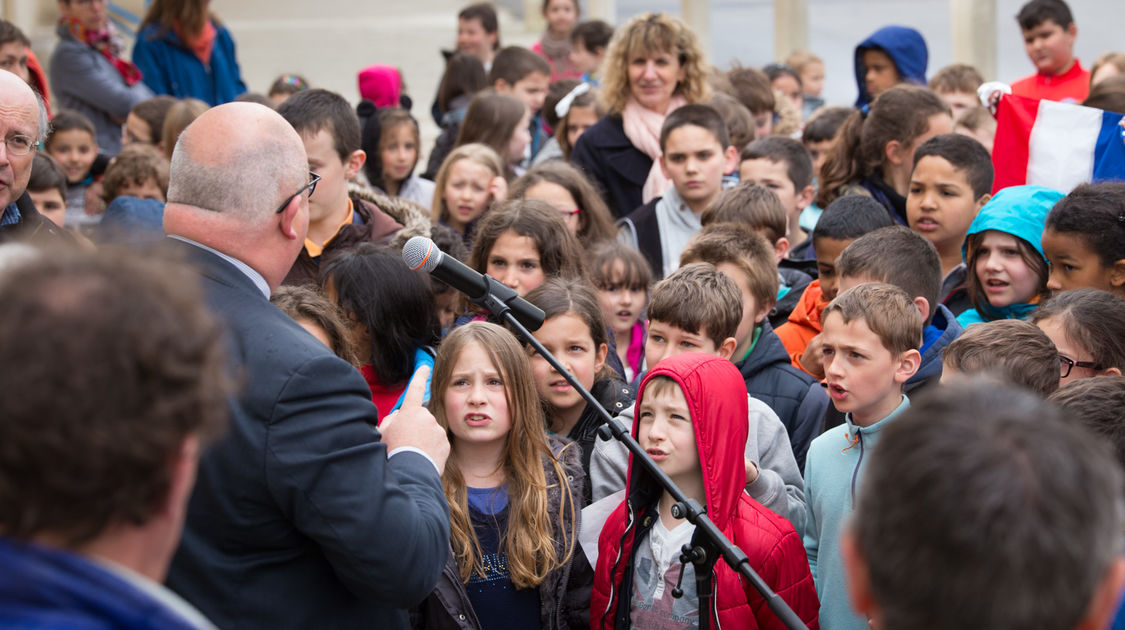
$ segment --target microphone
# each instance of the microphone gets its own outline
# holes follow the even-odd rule
[[[421,236],[414,236],[407,241],[402,251],[402,258],[410,269],[424,271],[466,295],[470,301],[489,310],[493,314],[498,315],[505,306],[520,323],[532,331],[539,329],[545,318],[543,311],[517,295],[514,290],[487,275],[483,275],[465,265],[457,259],[442,252],[431,239]]]

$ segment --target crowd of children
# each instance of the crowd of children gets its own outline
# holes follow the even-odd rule
[[[1125,182],[1091,181],[1068,191],[1032,184],[993,189],[995,113],[977,92],[986,78],[966,63],[947,66],[927,77],[928,49],[920,31],[903,25],[879,28],[854,49],[857,100],[852,108],[824,102],[825,62],[806,50],[763,68],[706,66],[695,33],[667,14],[643,14],[618,27],[584,17],[578,0],[543,0],[544,33],[531,48],[501,45],[496,7],[484,2],[463,8],[431,114],[442,130],[433,147],[425,147],[398,69],[372,65],[357,76],[364,99],[357,105],[296,75],[281,75],[265,95],[238,96],[276,109],[303,140],[311,176],[307,236],[274,304],[364,374],[381,420],[400,406],[414,371],[432,368],[424,396],[452,443],[443,475],[453,546],[437,587],[410,617],[417,628],[695,628],[704,614],[723,627],[782,627],[759,594],[721,561],[715,571],[711,610],[702,609],[692,564],[679,557],[696,528],[679,518],[673,497],[615,441],[598,433],[607,416],[623,420],[646,453],[748,557],[750,565],[810,628],[863,630],[870,623],[850,606],[840,533],[854,510],[869,452],[921,391],[936,391],[968,376],[1013,384],[1063,407],[1125,451],[1120,408],[1125,379]],[[107,146],[90,116],[70,107],[54,109],[50,135],[35,158],[27,191],[38,212],[84,241],[111,242],[128,224],[158,234],[177,137],[209,105],[168,88],[117,116],[121,146]],[[1111,108],[1125,101],[1125,53],[1106,54],[1088,71],[1074,55],[1076,22],[1063,0],[1030,0],[1016,18],[1035,74],[1011,83],[1013,95]],[[533,335],[597,402],[585,398],[525,340],[444,284],[407,268],[398,253],[409,236],[431,237],[445,253],[504,284],[545,314]],[[142,70],[154,80],[184,69],[160,68],[159,41],[145,41]],[[1116,396],[1118,413],[1081,412],[1085,400]],[[215,98],[229,101],[246,88],[233,75]],[[17,29],[4,27],[0,44],[28,45]]]

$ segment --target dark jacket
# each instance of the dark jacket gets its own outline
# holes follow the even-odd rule
[[[70,552],[0,537],[0,627],[24,630],[190,630],[200,627],[163,602],[114,573],[84,557]]]
[[[364,242],[371,242],[381,246],[390,245],[407,224],[412,227],[411,233],[428,236],[428,230],[423,234],[415,229],[420,221],[428,221],[424,208],[401,198],[394,199],[375,193],[368,189],[352,186],[349,190],[349,196],[353,203],[354,214],[352,223],[342,228],[324,248],[320,256],[312,258],[306,248],[302,249],[284,281],[283,285],[318,285],[321,262],[328,260],[337,253],[349,250]]]
[[[951,311],[944,305],[938,304],[930,324],[927,328],[927,338],[932,328],[937,338],[924,348],[919,369],[904,385],[904,393],[913,396],[915,391],[940,381],[944,349],[962,333],[962,328]]]
[[[615,373],[611,377],[597,380],[590,389],[591,394],[597,399],[601,406],[611,417],[615,417],[626,409],[631,407],[635,401],[634,389]],[[587,404],[578,421],[566,437],[581,447],[581,466],[585,477],[589,479],[590,462],[598,429],[603,425],[603,418],[600,412]],[[591,491],[590,484],[584,484],[582,507],[591,504]]]
[[[75,238],[63,228],[59,227],[38,212],[29,194],[25,191],[15,202],[21,216],[20,222],[12,225],[0,226],[0,244],[8,242],[21,242],[41,247],[60,246],[64,247],[77,245]]]
[[[786,323],[790,314],[801,300],[804,291],[814,278],[809,274],[793,265],[789,266],[779,266],[778,272],[785,284],[789,289],[785,296],[778,300],[768,316],[769,323],[775,327]],[[788,262],[783,260],[782,264]]]
[[[684,393],[692,421],[704,486],[704,506],[716,527],[746,554],[748,562],[771,590],[781,597],[807,626],[814,630],[818,627],[818,599],[803,545],[792,524],[755,501],[745,492],[745,448],[749,426],[740,420],[748,415],[748,399],[730,362],[712,355],[682,354],[664,360],[644,377],[639,398],[654,376],[671,377]],[[656,506],[662,491],[630,455],[625,499],[608,518],[600,535],[594,590],[590,601],[591,628],[629,628],[636,552],[658,517]],[[741,628],[784,628],[755,589],[721,560],[714,567],[715,612],[710,627]],[[632,428],[634,438],[638,437],[639,421]],[[694,586],[684,583],[685,590]]]
[[[190,48],[186,47],[174,31],[162,32],[157,25],[148,25],[141,29],[137,35],[132,55],[133,61],[143,73],[143,80],[154,93],[170,95],[180,99],[190,97],[196,98],[214,106],[232,101],[238,96],[246,92],[247,88],[241,77],[233,39],[225,26],[215,23],[216,34],[209,64],[205,66]]]
[[[810,442],[819,435],[822,420],[830,403],[828,396],[815,378],[793,367],[788,353],[769,323],[764,321],[758,340],[749,356],[736,364],[744,380],[749,394],[767,404],[777,415],[786,428],[797,464],[802,471]]]
[[[561,568],[550,573],[538,588],[540,603],[540,627],[544,630],[559,630],[567,628],[587,628],[593,572],[580,546],[576,541],[570,561]],[[411,611],[411,627],[428,630],[468,630],[480,628],[480,623],[472,607],[455,558],[450,548],[445,566],[434,590],[419,607]],[[581,466],[579,449],[569,441],[549,435],[550,446],[568,477],[564,482],[570,485],[572,496],[577,500],[582,494],[586,478]],[[561,527],[571,532],[575,539],[581,523],[581,509],[576,503],[572,521],[570,509],[562,509],[562,491],[553,467],[545,460],[544,465],[547,487],[548,513],[562,515]],[[564,551],[561,536],[555,536],[555,552],[561,555]]]
[[[859,108],[869,104],[873,98],[867,90],[865,82],[866,67],[863,63],[863,52],[873,49],[882,51],[888,55],[894,63],[903,83],[926,86],[926,71],[928,60],[928,50],[924,39],[918,31],[910,27],[898,26],[886,26],[875,32],[856,47],[854,64],[856,80],[859,94],[855,106]]]
[[[615,217],[621,217],[642,205],[642,189],[652,167],[653,159],[635,147],[624,133],[622,116],[618,115],[607,115],[580,136],[571,154],[571,162],[582,170],[596,184]]]
[[[369,390],[358,370],[339,358],[273,305],[245,274],[229,262],[199,247],[169,238],[168,245],[198,267],[208,304],[227,326],[231,365],[244,383],[239,396],[231,401],[230,430],[201,456],[195,488],[189,501],[183,535],[167,579],[169,585],[222,628],[402,628],[408,625],[407,610],[424,599],[436,583],[449,547],[449,515],[440,477],[431,460],[415,452],[401,452],[388,459],[386,445],[381,442]]]
[[[656,197],[648,203],[635,208],[622,218],[618,220],[616,224],[618,228],[628,225],[636,236],[638,250],[649,264],[654,278],[658,280],[663,278],[664,272],[664,263],[659,221],[658,221],[655,208],[661,197]]]

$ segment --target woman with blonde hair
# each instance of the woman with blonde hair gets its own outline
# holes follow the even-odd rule
[[[511,333],[495,324],[473,322],[452,330],[440,346],[433,374],[431,408],[436,419],[448,432],[451,448],[442,479],[450,510],[451,555],[434,591],[412,614],[414,628],[478,627],[487,630],[503,628],[587,628],[592,571],[578,544],[584,478],[579,445],[549,433],[528,356]]]
[[[212,106],[232,101],[248,90],[241,77],[233,40],[229,32],[209,10],[210,0],[153,0],[141,24],[133,51],[133,61],[142,73],[144,82],[157,94],[166,94],[179,98],[194,97]]]
[[[659,167],[660,131],[667,114],[685,104],[705,102],[710,96],[703,56],[697,36],[679,19],[662,13],[649,13],[636,16],[614,34],[603,65],[604,75],[599,95],[609,113],[579,137],[570,159],[598,184],[615,216],[623,216],[664,193],[670,185]]]

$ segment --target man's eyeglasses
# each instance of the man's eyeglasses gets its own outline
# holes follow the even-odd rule
[[[1070,358],[1060,354],[1059,357],[1061,371],[1060,372],[1061,379],[1068,377],[1073,367],[1078,367],[1096,370],[1101,369],[1099,365],[1093,362],[1076,361]]]
[[[309,173],[310,179],[309,183],[304,186],[292,195],[286,199],[276,211],[275,214],[281,213],[292,200],[302,194],[307,189],[309,192],[310,198],[315,190],[317,184],[322,177],[311,171]]]
[[[29,136],[17,134],[9,137],[4,141],[8,153],[12,155],[21,156],[31,153],[37,147],[37,142]]]

